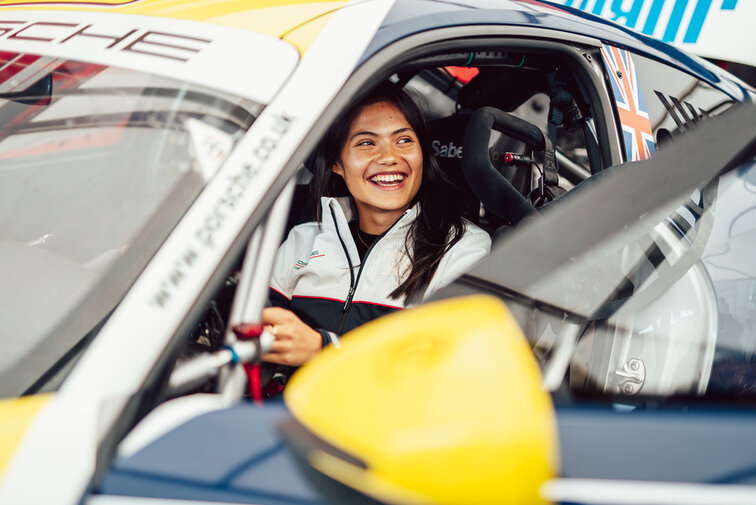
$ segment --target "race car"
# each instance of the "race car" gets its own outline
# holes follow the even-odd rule
[[[717,67],[630,30],[545,1],[444,1],[221,2],[136,0],[104,2],[0,2],[0,176],[4,216],[0,246],[3,272],[0,377],[3,449],[0,455],[0,503],[157,503],[159,499],[268,503],[312,503],[365,500],[394,503],[609,502],[616,496],[657,503],[691,503],[695,497],[754,501],[752,488],[658,487],[651,497],[632,494],[649,480],[748,483],[752,461],[752,413],[709,411],[705,426],[679,412],[649,409],[667,401],[750,398],[754,277],[750,264],[753,122],[753,90]],[[285,390],[286,401],[256,407],[246,399],[248,366],[254,366],[266,339],[241,341],[232,330],[236,323],[259,321],[277,248],[289,227],[308,218],[306,159],[332,121],[353,101],[386,80],[411,91],[426,102],[434,154],[466,204],[466,217],[490,232],[496,243],[492,256],[437,297],[483,292],[495,297],[438,302],[376,321],[344,337],[343,353],[328,352],[296,374]],[[380,346],[419,338],[420,349],[436,349],[433,338],[447,334],[452,350],[468,341],[476,331],[475,361],[459,361],[476,381],[472,389],[458,373],[409,383],[455,392],[406,387],[400,378],[457,354],[409,352],[403,360]],[[712,459],[730,464],[695,473],[681,463],[707,459],[696,452],[642,466],[636,453],[661,440],[687,445],[696,430],[729,437]],[[396,364],[391,394],[369,394],[377,384],[344,374],[345,363],[366,371],[372,355]],[[378,442],[397,433],[379,414],[418,413],[406,446]],[[317,386],[323,382],[361,385],[362,408],[349,409],[358,398]],[[521,219],[509,203],[518,195],[540,208],[540,217]],[[409,453],[413,439],[453,451]],[[420,401],[429,397],[450,408],[438,412]],[[466,414],[447,425],[432,424],[456,413]],[[599,403],[595,411],[578,408],[587,401]],[[370,453],[398,447],[394,456]],[[665,436],[674,424],[680,438]],[[334,415],[345,423],[328,426]]]

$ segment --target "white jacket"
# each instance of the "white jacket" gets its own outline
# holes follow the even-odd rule
[[[390,299],[389,295],[402,281],[400,275],[407,272],[409,260],[404,251],[406,235],[419,210],[418,204],[412,207],[381,237],[369,249],[362,265],[348,224],[352,216],[348,199],[323,198],[321,202],[323,211],[321,226],[316,222],[304,223],[293,228],[279,250],[270,286],[280,297],[275,303],[291,309],[310,326],[340,334],[388,312],[406,307],[403,301]],[[491,240],[486,231],[465,220],[465,231],[462,237],[443,257],[425,293],[426,297],[452,281],[489,253]]]

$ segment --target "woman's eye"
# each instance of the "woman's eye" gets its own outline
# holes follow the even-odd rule
[[[415,141],[412,138],[408,137],[403,137],[398,140],[398,143],[411,143]]]
[[[355,145],[358,146],[369,146],[374,144],[372,140],[366,140],[368,139],[360,141]]]

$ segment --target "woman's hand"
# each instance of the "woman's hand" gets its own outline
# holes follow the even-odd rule
[[[291,311],[277,307],[263,308],[262,317],[262,324],[274,327],[271,331],[275,338],[270,351],[262,356],[262,361],[292,366],[300,366],[307,362],[321,350],[322,344],[322,338],[320,334],[303,322]]]

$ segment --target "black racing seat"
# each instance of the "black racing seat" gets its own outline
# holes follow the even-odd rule
[[[479,201],[467,184],[462,171],[462,160],[464,131],[470,115],[462,115],[456,114],[429,122],[429,134],[431,145],[431,151],[441,171],[455,188],[455,193],[460,202],[463,217],[475,223],[479,223]]]
[[[429,122],[431,150],[441,170],[455,187],[458,194],[463,203],[463,217],[492,231],[504,222],[489,212],[484,212],[484,219],[481,220],[480,206],[481,200],[474,190],[469,184],[463,170],[463,159],[468,150],[464,148],[465,133],[472,114],[459,113]],[[501,173],[511,181],[517,191],[527,195],[530,188],[530,168],[508,160],[507,153],[525,153],[525,143],[510,136],[490,133],[486,138],[484,151],[495,170]]]

